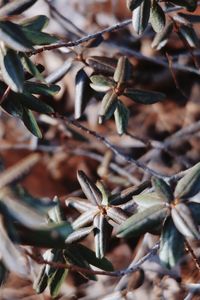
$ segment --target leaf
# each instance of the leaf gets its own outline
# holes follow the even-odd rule
[[[65,280],[68,273],[68,270],[66,269],[58,269],[51,278],[49,282],[50,295],[54,298],[58,296],[60,291],[61,286]]]
[[[200,190],[200,163],[198,163],[190,169],[183,178],[179,180],[176,186],[175,191],[174,193],[176,198],[186,199],[195,196]]]
[[[179,32],[180,34],[183,38],[188,44],[191,48],[198,48],[199,46],[199,40],[197,35],[195,31],[192,26],[182,25],[179,28]]]
[[[77,173],[77,178],[82,189],[84,193],[88,200],[92,202],[94,204],[100,205],[102,200],[102,196],[101,193],[94,183],[93,183],[83,171],[79,170]]]
[[[30,17],[32,18],[27,18],[21,21],[23,22],[19,23],[24,27],[30,30],[38,31],[42,31],[48,24],[49,22],[49,18],[47,16],[43,15],[37,15],[39,16]]]
[[[5,265],[9,270],[18,274],[21,276],[27,276],[28,274],[28,266],[27,266],[25,257],[23,256],[21,251],[12,243],[7,234],[4,226],[2,216],[0,218],[0,232],[1,240],[0,247],[0,251],[2,258],[3,261]]]
[[[50,85],[39,83],[28,81],[27,80],[24,84],[24,88],[26,92],[33,94],[36,94],[48,96],[53,96],[59,92],[60,90],[60,86],[52,84],[53,85]]]
[[[195,0],[170,0],[170,2],[176,5],[181,6],[185,8],[189,11],[191,12],[195,11],[195,10],[197,7],[197,1]]]
[[[106,92],[112,88],[113,86],[114,88],[114,81],[107,77],[102,75],[94,75],[90,77],[90,79],[92,83],[90,83],[90,85],[95,91],[100,92]]]
[[[66,249],[64,250],[63,254],[67,261],[71,263],[80,267],[85,268],[91,270],[90,266],[86,260],[84,260],[84,259],[81,252],[80,252],[78,247],[75,246],[77,245],[71,244],[73,245],[68,245]],[[92,274],[84,274],[80,272],[80,273],[83,277],[91,280],[95,280],[96,282],[96,276]]]
[[[172,33],[173,27],[173,22],[170,22],[167,24],[166,25],[162,31],[156,34],[152,42],[151,46],[157,50],[159,50],[164,47],[167,43],[170,35]]]
[[[32,110],[38,112],[45,114],[50,114],[54,112],[53,108],[48,105],[42,101],[30,94],[26,93],[22,94],[14,94],[13,97],[17,97],[17,98],[20,103],[27,108]]]
[[[17,117],[21,119],[22,118],[24,109],[21,103],[15,98],[11,99],[12,98],[8,97],[7,96],[6,101],[3,101],[2,105],[1,105],[4,110],[9,114],[15,117]]]
[[[8,3],[2,7],[1,6],[0,12],[0,16],[3,17],[5,16],[21,14],[22,12],[26,10],[34,4],[35,4],[37,0],[13,0],[12,2]]]
[[[79,119],[82,115],[84,111],[86,106],[88,103],[90,99],[90,88],[89,84],[90,80],[84,69],[80,69],[77,73],[76,75],[75,82],[75,119]]]
[[[151,104],[153,104],[160,101],[164,100],[165,96],[163,93],[156,92],[147,90],[139,90],[137,89],[127,88],[123,94],[124,95],[126,96],[137,103],[146,104],[146,105]]]
[[[87,236],[88,234],[92,232],[93,228],[93,226],[89,226],[91,227],[85,227],[77,230],[71,233],[67,238],[65,242],[67,243],[65,244],[69,244],[79,241]]]
[[[112,116],[114,112],[117,107],[118,99],[116,94],[115,91],[109,90],[104,96],[102,100],[99,115],[99,124],[101,124],[105,121],[112,117]]]
[[[127,8],[132,11],[139,6],[140,6],[143,1],[144,0],[127,0],[126,3],[127,4]]]
[[[32,134],[39,138],[42,138],[42,134],[40,130],[33,114],[31,111],[31,110],[24,108],[23,113],[22,119],[24,123],[24,124],[29,130]]]
[[[86,59],[86,61],[89,65],[89,66],[93,68],[95,72],[100,73],[104,75],[113,76],[116,66],[116,60],[112,58],[101,56],[91,56]]]
[[[23,67],[21,63],[20,59],[16,52],[10,49],[5,49],[1,48],[0,59],[0,63],[2,76],[6,84],[8,84],[11,89],[16,92],[22,93],[23,92],[24,78],[24,74]]]
[[[86,199],[84,199],[77,197],[70,197],[65,200],[65,204],[70,208],[73,208],[77,210],[82,213],[83,212],[85,212],[93,208],[93,204],[92,206],[90,203],[88,203]]]
[[[115,121],[116,126],[118,134],[121,135],[125,133],[127,129],[129,116],[129,111],[123,103],[119,100],[118,99],[117,107],[114,113]]]
[[[150,17],[150,22],[154,31],[158,33],[159,32],[160,32],[164,29],[165,25],[165,14],[162,9],[160,5],[154,0],[151,8]]]
[[[121,224],[126,221],[128,217],[124,211],[119,207],[111,207],[107,208],[107,214],[112,220],[118,224]]]
[[[149,193],[146,193],[134,196],[134,198],[133,198],[135,202],[139,207],[140,208],[148,208],[152,206],[160,204],[164,204],[165,203],[164,199],[159,197],[157,193],[153,192]]]
[[[200,225],[200,207],[199,203],[193,202],[189,202],[188,205],[187,205],[191,212],[196,224]]]
[[[46,288],[48,283],[48,277],[45,271],[46,270],[46,266],[42,267],[42,268],[34,282],[33,287],[36,291],[37,294],[39,294],[43,292]]]
[[[183,203],[180,203],[173,207],[172,206],[171,214],[173,221],[176,227],[182,235],[187,237],[199,240],[200,239],[200,235],[198,230],[197,225],[196,225],[191,212],[189,208]]]
[[[75,246],[81,254],[86,261],[90,264],[100,269],[107,271],[113,271],[113,267],[110,261],[109,261],[104,257],[100,259],[96,257],[95,253],[90,249],[81,244],[80,244],[75,245]]]
[[[132,71],[131,65],[127,57],[123,56],[121,57],[120,57],[118,61],[117,66],[114,73],[114,77],[113,77],[115,82],[121,84],[129,80],[131,75],[131,71]]]
[[[70,71],[72,66],[72,62],[67,60],[68,61],[66,61],[62,64],[63,65],[59,67],[49,75],[45,78],[45,81],[49,84],[53,84],[59,81]]]
[[[95,240],[94,238],[95,244],[95,249],[96,257],[101,259],[101,258],[105,256],[105,252],[112,232],[112,227],[107,221],[105,216],[101,214],[97,214],[94,218],[93,225],[94,223],[94,232]]]
[[[14,49],[14,50],[23,52],[32,50],[32,43],[27,39],[22,30],[21,26],[20,26],[9,21],[0,21],[0,39],[10,48]]]
[[[36,79],[40,81],[44,81],[44,79],[41,73],[38,69],[37,67],[25,53],[20,53],[21,59],[21,61],[25,69],[33,75]]]
[[[166,206],[167,205],[162,204],[152,205],[151,207],[144,210],[135,214],[126,220],[119,228],[117,235],[119,237],[125,237],[127,238],[135,236],[139,236],[145,233],[161,224],[163,222],[167,215],[168,210]]]
[[[40,159],[41,158],[39,154],[35,153],[26,157],[19,162],[15,164],[15,165],[8,168],[0,174],[0,189],[15,182],[21,178],[30,171],[30,170]]]
[[[32,208],[25,203],[22,199],[18,198],[18,196],[9,188],[2,188],[0,192],[0,202],[2,202],[7,208],[12,217],[20,223],[30,228],[38,228],[43,225],[44,227],[45,225],[45,216],[38,211]]]
[[[73,229],[76,230],[92,222],[94,217],[98,211],[98,208],[94,208],[90,210],[85,212],[78,217],[72,224]]]
[[[165,267],[170,269],[173,268],[184,254],[184,239],[183,237],[176,228],[173,223],[170,217],[165,222],[161,236],[161,239],[159,253],[159,257],[161,262]]]
[[[67,222],[66,221],[66,218],[64,210],[62,206],[61,200],[56,196],[55,196],[53,200],[53,202],[55,205],[50,211],[49,209],[48,215],[50,218],[54,223],[58,223],[58,224],[63,221]]]
[[[163,179],[154,177],[152,179],[152,183],[154,187],[156,193],[157,193],[159,197],[164,199],[167,202],[172,202],[174,198],[171,188]]]
[[[140,35],[143,33],[147,26],[149,21],[151,5],[151,1],[147,0],[143,0],[142,4],[136,8],[133,12],[132,22],[134,30],[135,30],[138,35]]]
[[[194,24],[199,23],[200,23],[200,15],[188,14],[183,13],[179,13],[176,15],[187,23],[189,24],[190,23]]]
[[[21,27],[22,30],[24,35],[32,44],[33,45],[47,45],[52,44],[58,42],[58,38],[47,33],[42,32],[35,30],[24,27]]]

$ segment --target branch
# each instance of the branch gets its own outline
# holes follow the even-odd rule
[[[149,259],[156,254],[158,249],[159,249],[159,243],[158,243],[154,245],[154,246],[147,254],[140,259],[130,268],[125,269],[117,271],[110,271],[112,272],[106,271],[95,271],[91,269],[88,269],[84,268],[74,265],[65,263],[67,264],[57,262],[49,261],[39,257],[37,257],[31,253],[27,250],[26,249],[26,254],[39,264],[46,264],[58,269],[67,269],[74,272],[77,272],[90,275],[105,275],[113,277],[121,277],[125,275],[130,274],[137,271],[143,263]]]

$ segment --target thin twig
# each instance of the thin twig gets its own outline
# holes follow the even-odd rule
[[[147,254],[140,259],[130,268],[120,270],[116,271],[95,271],[91,269],[88,269],[80,267],[75,265],[69,264],[65,264],[46,260],[40,257],[37,257],[31,253],[27,250],[26,249],[26,254],[39,264],[43,264],[42,265],[46,264],[58,269],[67,269],[74,272],[77,272],[90,275],[105,275],[113,277],[121,277],[125,275],[130,274],[138,270],[142,264],[156,254],[158,249],[159,249],[159,242],[152,247],[152,248]]]

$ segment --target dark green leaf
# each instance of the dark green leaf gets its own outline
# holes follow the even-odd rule
[[[191,212],[196,224],[200,225],[200,204],[195,202],[189,202],[188,204],[188,208],[189,208]]]
[[[44,81],[44,79],[41,73],[37,67],[25,53],[20,53],[22,63],[25,69],[33,75],[36,79],[40,81]]]
[[[152,192],[150,193],[146,193],[134,196],[134,200],[140,208],[145,209],[155,205],[162,204],[166,203],[165,202],[164,199],[159,197],[157,193]]]
[[[121,135],[125,133],[127,129],[129,116],[129,111],[123,103],[119,100],[118,99],[117,107],[114,113],[115,121],[116,126],[118,134]]]
[[[175,197],[178,198],[186,199],[192,197],[197,194],[200,190],[200,163],[198,163],[190,169],[183,178],[179,180],[175,189]]]
[[[8,3],[1,8],[0,11],[0,16],[3,17],[7,15],[15,15],[20,14],[24,11],[26,10],[34,4],[38,0],[13,0],[12,2]]]
[[[144,210],[135,214],[126,220],[119,228],[117,236],[120,237],[125,237],[127,238],[135,236],[139,236],[158,226],[163,222],[167,215],[168,210],[166,206],[162,204],[158,204]]]
[[[46,271],[46,266],[44,266],[39,273],[35,281],[34,280],[33,288],[37,291],[35,292],[39,294],[41,293],[46,289],[48,282],[48,276],[46,274],[45,269]]]
[[[161,236],[160,248],[159,253],[159,257],[162,264],[166,267],[170,269],[174,267],[183,255],[184,253],[184,239],[183,237],[176,228],[173,223],[170,217],[165,222]]]
[[[177,16],[179,17],[187,23],[189,24],[190,23],[194,24],[196,23],[200,23],[200,15],[188,14],[182,13],[178,13]]]
[[[197,239],[197,240],[200,239],[200,234],[197,226],[190,210],[184,203],[180,203],[173,207],[172,208],[171,213],[173,221],[176,227],[182,235],[190,238]]]
[[[29,93],[34,94],[50,96],[53,96],[60,91],[60,86],[56,85],[48,85],[40,83],[39,83],[28,81],[27,80],[24,84],[24,90]]]
[[[116,66],[116,60],[112,58],[101,56],[91,56],[86,59],[86,62],[93,68],[95,72],[100,73],[106,75],[113,76]]]
[[[48,105],[32,95],[27,93],[23,93],[25,94],[14,94],[13,97],[16,97],[19,102],[23,104],[22,105],[31,110],[46,114],[50,114],[54,112],[53,108],[52,108]]]
[[[195,11],[195,10],[197,6],[197,0],[180,0],[182,1],[178,0],[170,0],[170,2],[176,5],[181,6],[187,9],[187,10],[192,12]]]
[[[68,270],[66,269],[58,269],[53,275],[48,283],[49,283],[50,294],[52,297],[53,298],[57,297],[59,294],[62,283],[64,282],[68,273]]]
[[[106,271],[113,271],[113,267],[110,261],[109,261],[104,257],[100,259],[96,257],[95,252],[94,252],[90,249],[81,244],[80,244],[75,245],[75,246],[81,254],[86,261],[90,264],[96,267]]]
[[[132,100],[138,103],[149,105],[147,104],[153,104],[160,101],[164,100],[165,96],[163,93],[156,92],[152,91],[144,90],[140,90],[129,88],[127,88],[123,94]]]
[[[151,9],[150,18],[150,22],[154,31],[158,33],[159,32],[160,32],[164,29],[165,23],[165,14],[162,9],[160,5],[154,0]]]
[[[20,59],[17,53],[14,51],[10,49],[5,49],[1,48],[0,61],[1,70],[3,79],[4,79],[5,83],[7,83],[12,90],[19,93],[23,92],[24,78],[24,73],[22,64]]]
[[[132,21],[133,27],[137,34],[141,35],[144,31],[146,28],[148,24],[150,15],[151,1],[147,0],[143,0],[142,4],[136,8],[133,12],[133,17]]]
[[[96,257],[101,259],[102,258],[105,256],[105,252],[112,232],[112,227],[108,222],[105,216],[101,214],[97,214],[94,218],[93,224],[94,224],[95,245],[95,247]]]
[[[79,241],[84,238],[89,234],[90,234],[93,229],[93,226],[89,226],[91,227],[87,227],[81,228],[71,233],[67,238],[65,242],[67,243],[65,244],[69,244]]]
[[[199,45],[199,40],[197,35],[195,31],[192,26],[182,25],[179,28],[179,32],[182,37],[188,44],[191,48],[197,48]]]
[[[37,15],[39,16],[34,16],[34,17],[23,20],[20,24],[24,26],[26,28],[30,30],[37,31],[42,31],[42,29],[46,27],[48,25],[49,21],[48,17],[44,15]]]
[[[163,179],[154,177],[152,179],[152,183],[154,187],[156,193],[157,193],[159,197],[164,199],[166,201],[170,203],[174,198],[171,188]]]
[[[170,35],[173,29],[173,22],[169,22],[162,31],[156,34],[151,45],[151,46],[157,50],[159,50],[164,47],[167,43]]]
[[[58,42],[58,40],[57,38],[46,33],[35,30],[29,29],[25,27],[21,27],[22,31],[25,36],[32,44],[33,45],[45,45],[52,44]]]
[[[22,30],[22,27],[9,21],[0,21],[0,39],[7,45],[14,50],[23,52],[32,50],[32,44],[29,39],[27,39]]]
[[[107,77],[102,75],[94,75],[90,77],[90,79],[92,83],[90,85],[95,91],[100,92],[106,92],[113,87],[114,87],[114,81]]]
[[[115,91],[109,90],[104,96],[102,100],[99,115],[99,123],[101,124],[106,120],[107,120],[112,117],[112,116],[114,112],[117,107],[118,99],[116,94]]]
[[[130,79],[131,73],[131,69],[132,71],[131,65],[127,57],[123,56],[121,57],[120,57],[118,61],[117,66],[114,73],[114,77],[113,77],[115,82],[120,83],[120,84],[125,82]]]
[[[128,0],[126,1],[127,5],[127,8],[132,11],[139,6],[140,6],[143,1],[144,0]]]
[[[31,110],[24,108],[23,111],[22,119],[24,123],[24,124],[32,134],[39,138],[42,138],[42,134],[40,130],[33,114],[31,111]]]
[[[75,82],[75,119],[79,119],[82,115],[84,111],[86,106],[88,103],[90,99],[89,92],[90,94],[90,85],[89,87],[90,80],[84,69],[80,69],[76,75]]]

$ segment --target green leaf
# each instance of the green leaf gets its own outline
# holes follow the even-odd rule
[[[86,261],[90,264],[100,269],[107,271],[113,271],[113,267],[110,261],[109,261],[104,257],[100,259],[96,257],[95,252],[81,244],[80,244],[75,245],[75,246],[81,254]]]
[[[165,202],[163,198],[159,197],[157,193],[153,192],[149,193],[146,193],[134,196],[134,198],[133,198],[135,202],[139,207],[140,208],[145,209],[155,205],[162,204],[166,203]]]
[[[103,56],[91,56],[86,59],[86,61],[88,64],[88,65],[92,67],[96,73],[100,73],[104,75],[113,76],[116,66],[116,60],[112,58]]]
[[[170,22],[167,24],[166,25],[162,31],[156,34],[152,42],[151,46],[157,50],[159,50],[164,47],[167,43],[170,35],[172,33],[173,27],[173,22]]]
[[[133,17],[132,21],[133,27],[137,34],[141,35],[143,33],[147,26],[149,21],[151,5],[151,1],[147,0],[143,0],[142,4],[136,8],[133,12]]]
[[[92,88],[93,89],[98,92],[106,92],[112,88],[113,88],[115,83],[114,82],[114,81],[107,77],[102,75],[94,75],[90,77],[90,79],[92,83],[90,85]]]
[[[116,94],[115,91],[109,90],[104,96],[102,100],[99,115],[99,124],[101,124],[105,121],[111,118],[114,112],[117,107],[118,99]]]
[[[53,108],[48,105],[32,95],[27,93],[23,93],[25,94],[17,94],[13,95],[13,97],[17,97],[17,100],[21,102],[23,106],[34,111],[46,114],[50,114],[54,112]]]
[[[25,36],[32,44],[33,45],[45,45],[52,44],[58,42],[58,39],[56,37],[52,36],[47,33],[42,32],[35,30],[24,27],[21,27],[22,31]]]
[[[200,204],[195,202],[189,202],[188,204],[188,208],[189,208],[191,212],[196,224],[200,225]]]
[[[118,224],[121,224],[127,220],[128,218],[127,214],[124,211],[124,210],[119,207],[114,207],[115,206],[111,207],[108,207],[107,209],[107,213],[108,217]]]
[[[33,75],[36,79],[40,81],[44,81],[44,79],[41,73],[38,69],[37,67],[25,53],[20,53],[21,61],[25,69]]]
[[[29,39],[27,39],[22,30],[21,26],[18,25],[9,21],[0,21],[0,40],[1,40],[10,48],[14,49],[14,50],[23,52],[32,50],[32,44]]]
[[[159,253],[159,257],[162,264],[166,267],[170,269],[173,268],[184,254],[184,239],[182,235],[180,233],[175,227],[171,218],[168,218],[165,222],[161,236],[160,246]]]
[[[24,90],[29,93],[34,94],[49,96],[53,96],[59,92],[60,90],[60,86],[52,84],[53,85],[50,85],[39,83],[28,81],[27,80],[24,84]]]
[[[102,196],[101,193],[94,183],[88,177],[83,171],[79,170],[77,173],[77,178],[85,195],[89,201],[90,201],[94,204],[100,205],[102,200]]]
[[[182,25],[179,28],[179,32],[182,37],[188,44],[191,48],[198,48],[199,46],[199,40],[197,35],[195,31],[192,26]]]
[[[182,1],[178,0],[170,0],[170,2],[176,5],[186,8],[187,10],[191,12],[195,11],[195,10],[197,7],[197,0],[180,0]]]
[[[42,268],[34,282],[33,287],[36,291],[37,294],[39,294],[43,292],[46,288],[48,284],[48,277],[45,271],[46,270],[46,266],[42,267]]]
[[[140,6],[143,1],[144,0],[128,0],[126,1],[127,7],[128,9],[132,11],[138,7],[139,6]]]
[[[32,134],[39,138],[42,138],[42,134],[40,130],[33,114],[31,111],[31,110],[24,108],[23,111],[22,119],[24,123],[24,124]]]
[[[98,212],[98,208],[92,208],[94,209],[90,209],[90,210],[85,212],[78,217],[72,224],[73,229],[75,230],[79,229],[79,228],[89,224],[93,221],[94,215]]]
[[[138,103],[149,105],[147,104],[153,104],[160,101],[164,100],[165,96],[165,94],[157,92],[145,90],[140,90],[129,88],[127,88],[123,94],[132,100]]]
[[[15,15],[20,14],[24,11],[26,10],[34,4],[35,4],[37,0],[13,0],[12,2],[8,3],[2,7],[1,6],[0,12],[0,16],[3,17],[11,15]]]
[[[139,236],[158,226],[163,222],[167,215],[168,211],[166,205],[162,204],[152,205],[151,207],[144,210],[135,214],[126,220],[119,228],[117,235],[119,237],[125,237],[127,238],[135,236]]]
[[[183,13],[179,13],[176,15],[187,23],[196,24],[196,23],[200,23],[200,15],[188,14]]]
[[[80,253],[79,248],[72,244],[73,245],[68,245],[66,249],[64,251],[64,256],[68,262],[69,262],[80,267],[85,268],[90,270],[91,269],[90,266],[86,260],[84,260],[84,259],[81,252]],[[86,278],[91,280],[95,280],[96,282],[96,276],[95,276],[92,274],[86,274],[80,273],[82,276]]]
[[[77,210],[82,213],[83,212],[85,212],[93,208],[93,205],[89,203],[88,202],[86,199],[84,199],[77,197],[70,197],[65,200],[65,204],[70,208],[73,208]]]
[[[22,104],[18,101],[17,100],[16,98],[10,99],[10,97],[8,97],[2,104],[3,109],[9,114],[15,117],[17,117],[21,119],[23,115],[23,111],[24,111]]]
[[[49,18],[47,16],[43,15],[37,15],[39,16],[35,16],[31,18],[27,18],[20,23],[22,26],[30,30],[37,31],[41,31],[47,26],[49,22]]]
[[[77,73],[76,75],[75,82],[75,119],[79,119],[82,115],[90,99],[90,88],[89,84],[90,80],[84,69],[80,69]]]
[[[61,286],[65,280],[68,273],[68,270],[66,269],[58,269],[51,278],[49,282],[50,295],[54,298],[58,296],[60,291]]]
[[[175,189],[175,191],[174,193],[176,198],[186,199],[195,196],[200,190],[200,163],[198,163],[190,169],[183,178],[179,180]]]
[[[114,113],[115,121],[116,126],[118,134],[121,135],[125,133],[127,129],[129,116],[129,111],[123,103],[119,100],[118,99],[117,107]]]
[[[97,214],[94,218],[93,225],[94,223],[94,233],[95,239],[94,237],[95,245],[95,249],[96,257],[101,259],[101,258],[105,256],[105,252],[107,248],[108,243],[110,239],[112,231],[112,227],[108,222],[105,216],[101,214]]]
[[[152,183],[154,187],[156,193],[157,193],[159,197],[164,199],[167,202],[172,202],[174,198],[171,188],[163,179],[154,177],[152,179]]]
[[[89,226],[91,227],[87,227],[81,228],[71,233],[67,238],[65,242],[67,243],[65,244],[69,244],[79,241],[84,238],[93,231],[93,226]]]
[[[119,58],[116,69],[114,73],[114,77],[113,77],[115,82],[120,84],[125,82],[130,79],[131,73],[132,70],[131,65],[127,57],[123,56]]]
[[[180,203],[171,208],[171,215],[174,223],[176,227],[182,235],[187,237],[199,240],[200,238],[200,234],[197,226],[190,210],[184,203]]]
[[[160,32],[164,29],[165,25],[165,14],[162,9],[160,5],[154,0],[151,8],[150,17],[150,22],[154,31],[158,33],[159,32]]]
[[[23,67],[21,63],[20,59],[16,52],[10,49],[5,49],[1,48],[0,59],[0,64],[1,68],[2,76],[6,84],[8,84],[10,88],[14,91],[19,93],[23,92],[24,78],[24,74]]]

